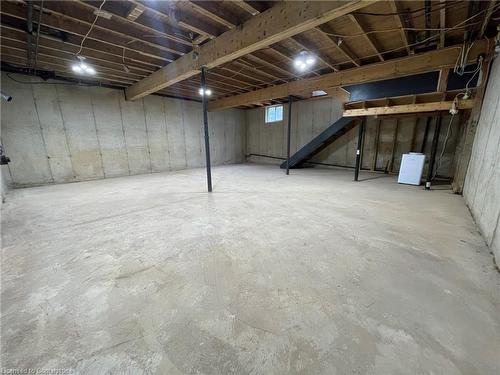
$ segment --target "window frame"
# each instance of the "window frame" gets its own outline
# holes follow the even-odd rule
[[[284,111],[283,104],[275,104],[277,105],[266,106],[265,109],[265,116],[264,120],[266,124],[273,124],[278,123],[283,121],[284,117]],[[275,120],[271,121],[269,121],[269,117],[268,112],[273,108],[275,109],[275,113],[274,116]],[[281,107],[281,118],[278,120],[276,120],[276,108],[279,108],[277,107]]]

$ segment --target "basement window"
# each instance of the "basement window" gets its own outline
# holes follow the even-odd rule
[[[283,120],[283,106],[281,105],[276,105],[274,106],[270,106],[265,108],[265,123],[269,123],[278,122]]]

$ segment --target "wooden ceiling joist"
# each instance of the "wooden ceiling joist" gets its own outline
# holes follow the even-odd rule
[[[319,90],[332,87],[336,87],[381,80],[438,70],[442,68],[454,66],[462,47],[460,45],[413,55],[405,57],[340,71],[298,81],[294,81],[254,91],[249,93],[237,95],[209,102],[209,110],[215,110],[260,102],[276,98],[281,98],[301,92]],[[487,51],[487,40],[476,41],[469,54],[469,61],[474,62],[479,54]]]
[[[259,10],[250,4],[242,0],[232,0],[232,4],[233,3],[249,13],[254,16],[255,15],[259,14],[260,12]]]
[[[407,32],[404,28],[404,24],[402,20],[402,16],[396,13],[401,13],[401,11],[398,6],[396,1],[394,0],[390,0],[389,2],[392,12],[395,13],[394,18],[398,27],[400,31],[400,35],[407,52],[408,56],[412,53],[408,40]]]
[[[335,40],[332,34],[334,34],[330,28],[326,25],[322,25],[316,28],[316,29],[322,33],[327,37],[326,40],[329,40],[330,44],[340,51],[349,62],[358,67],[361,65],[358,57],[354,55],[354,54],[349,48],[343,41]]]
[[[413,113],[426,112],[447,111],[451,109],[453,105],[453,101],[443,101],[439,102],[436,102],[400,105],[375,107],[356,109],[350,109],[344,110],[343,115],[345,117],[372,116],[392,115],[396,114]],[[467,109],[471,109],[474,104],[474,99],[469,99],[465,100],[458,100],[456,106],[458,110]]]
[[[104,61],[123,63],[123,48],[87,39],[82,50],[82,55],[90,57],[100,59]],[[163,60],[159,59],[158,60],[149,58],[134,51],[126,49],[126,54],[125,58],[126,64],[147,71],[152,72],[158,68]],[[46,35],[41,33],[40,35],[39,44],[48,48],[52,48],[74,54],[79,50],[78,39],[69,37],[65,40],[55,40]],[[0,31],[3,38],[15,41],[25,41],[26,31],[8,26],[1,25]]]
[[[188,53],[126,90],[127,100],[134,100],[197,74],[202,66],[212,68],[287,38],[364,7],[370,2],[363,0],[346,2],[311,2],[307,3],[285,2],[278,3],[268,10],[253,17],[237,28],[230,30],[216,38],[207,42],[200,47],[196,58],[193,52]]]
[[[127,15],[126,18],[130,21],[134,21],[140,16],[141,16],[145,9],[145,7],[141,4],[136,4]]]
[[[365,39],[375,54],[376,54],[380,61],[384,61],[384,58],[380,52],[378,47],[376,46],[376,42],[374,38],[371,34],[368,34],[366,28],[362,26],[361,22],[358,18],[358,17],[352,14],[347,15],[349,18],[355,26],[355,27],[359,33],[363,34]]]
[[[91,40],[108,44],[112,46],[117,46],[155,58],[162,58],[166,61],[174,61],[179,55],[178,51],[173,52],[168,48],[144,41],[140,41],[135,38],[125,34],[96,27],[94,27],[92,31],[88,36],[86,41]],[[42,18],[42,25],[52,29],[81,37],[87,34],[91,23],[75,18],[53,12],[50,14],[44,14]],[[2,2],[1,13],[22,20],[26,20],[27,6],[23,3]],[[33,15],[33,19],[38,19],[39,10],[34,8]]]

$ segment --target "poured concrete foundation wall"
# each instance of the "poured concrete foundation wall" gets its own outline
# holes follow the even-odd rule
[[[14,98],[10,103],[2,103],[1,136],[6,153],[12,160],[9,166],[9,184],[13,186],[26,186],[53,183],[59,183],[200,167],[205,165],[204,139],[201,103],[156,96],[150,96],[134,102],[125,101],[121,90],[98,87],[84,87],[71,84],[19,84],[2,73],[2,89]],[[245,115],[243,110],[232,109],[209,114],[212,165],[243,162],[245,153]],[[16,80],[40,82],[37,78],[15,75]]]
[[[487,243],[494,253],[497,264],[500,264],[500,61],[498,57],[493,63],[487,88],[485,94],[468,169],[463,192],[464,197]]]
[[[420,152],[422,146],[427,120],[426,116],[378,119],[373,117],[368,117],[363,148],[362,168],[373,170],[388,170],[398,173],[402,154],[412,151]],[[284,121],[269,124],[265,123],[264,107],[247,111],[247,160],[279,164],[286,156],[286,141],[288,114],[288,106],[284,105]],[[293,102],[292,112],[291,155],[342,116],[342,103],[334,98]],[[337,166],[354,167],[355,163],[358,133],[358,125],[354,127],[312,158],[311,162]],[[453,157],[461,124],[459,116],[454,117],[448,132],[451,116],[443,116],[438,146],[438,162],[437,176],[452,177]],[[429,160],[436,119],[432,117],[423,151]],[[442,152],[446,139],[446,146],[443,154]],[[423,170],[425,175],[428,163]],[[377,137],[377,126],[380,132]]]

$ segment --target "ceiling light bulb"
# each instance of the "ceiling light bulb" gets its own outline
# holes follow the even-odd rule
[[[79,65],[73,65],[72,68],[73,71],[77,73],[82,73],[83,70],[82,69]]]
[[[212,92],[211,89],[206,88],[208,89],[203,90],[203,88],[200,88],[199,90],[199,94],[202,96],[204,96],[204,92],[207,96],[210,96]]]
[[[81,64],[80,62],[80,65],[81,69],[86,70],[88,67],[88,65],[82,62]]]
[[[96,72],[95,69],[91,67],[88,67],[85,69],[86,73],[93,75],[97,73]]]
[[[306,70],[313,65],[316,61],[316,57],[312,54],[306,51],[303,51],[299,53],[299,54],[294,60],[293,64],[298,70],[302,72]]]

